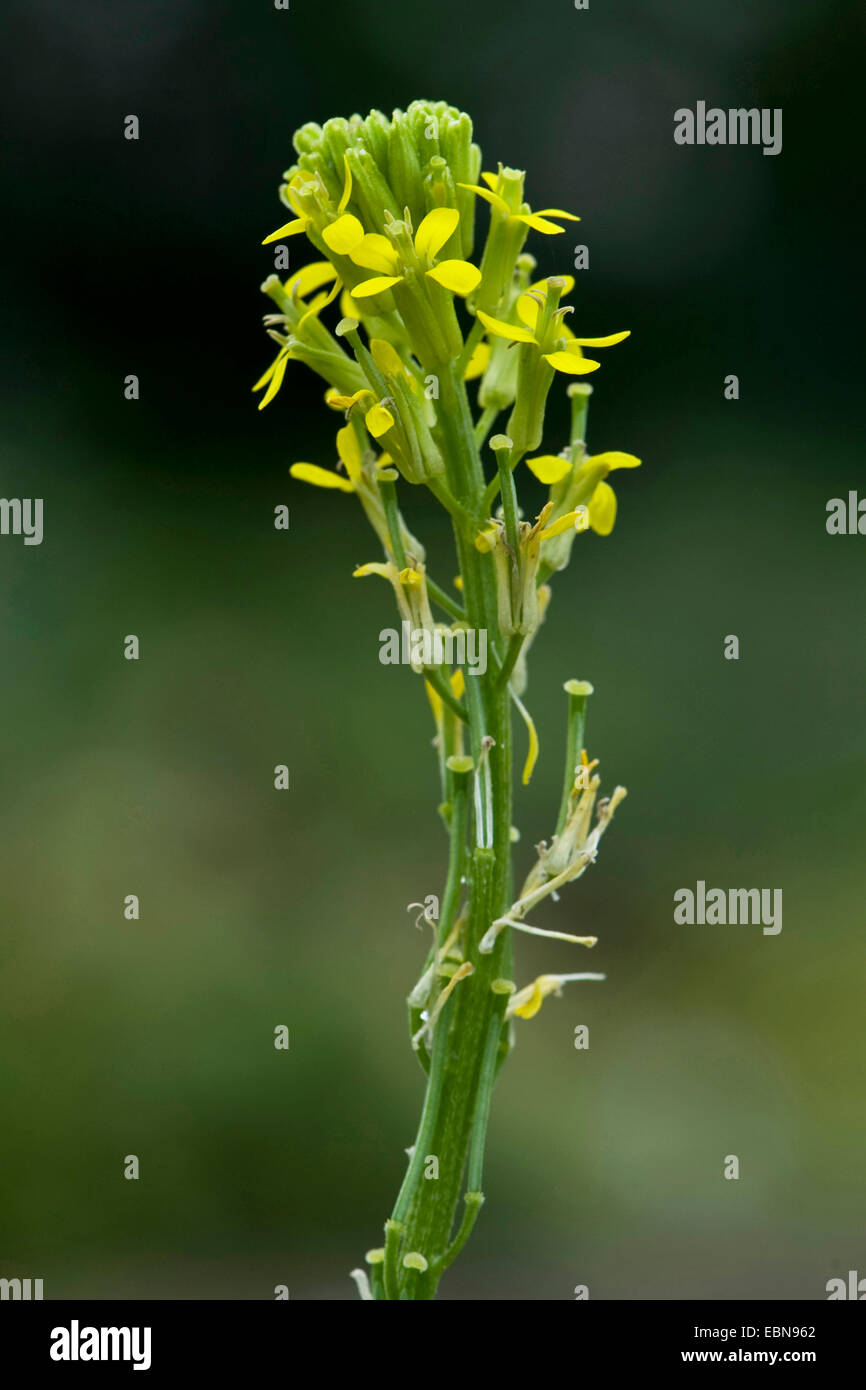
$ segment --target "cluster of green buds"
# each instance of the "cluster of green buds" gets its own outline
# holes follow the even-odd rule
[[[565,784],[557,829],[513,899],[511,721],[515,708],[529,731],[523,783],[532,775],[539,750],[538,731],[522,699],[527,685],[527,654],[550,605],[550,576],[567,566],[578,534],[610,535],[617,511],[609,473],[638,466],[641,460],[623,451],[589,454],[585,441],[591,375],[601,363],[584,351],[612,347],[630,335],[578,336],[571,323],[573,275],[535,278],[536,262],[525,246],[532,233],[560,238],[576,215],[558,208],[533,209],[525,199],[525,173],[502,165],[485,173],[469,116],[444,103],[418,101],[388,118],[379,111],[302,126],[293,139],[298,159],[285,173],[280,195],[292,217],[264,240],[277,245],[284,268],[295,238],[304,238],[317,255],[283,279],[272,273],[262,287],[275,306],[264,322],[279,351],[255,386],[263,409],[276,399],[291,362],[301,362],[323,380],[325,405],[339,416],[333,465],[294,462],[291,476],[314,486],[356,496],[380,545],[380,554],[354,571],[389,581],[403,625],[431,641],[413,649],[409,664],[424,680],[436,728],[442,815],[451,842],[448,876],[438,919],[424,914],[434,936],[422,974],[408,999],[412,1046],[430,1080],[422,1125],[382,1250],[370,1252],[371,1274],[355,1272],[363,1298],[432,1298],[438,1279],[467,1237],[481,1203],[480,1164],[490,1089],[512,1039],[513,1020],[530,1018],[567,980],[603,978],[584,974],[546,974],[520,989],[511,979],[514,929],[591,947],[596,938],[532,927],[525,915],[585,871],[625,789],[599,802],[599,779],[583,745],[587,684],[570,681]],[[451,517],[459,572],[451,585],[434,579],[423,547],[403,518],[406,487],[425,487]],[[542,452],[547,402],[553,383],[564,375],[571,402],[571,428],[560,452]],[[469,671],[431,640],[445,636],[455,643],[480,630],[487,634],[489,662]],[[425,1149],[446,1166],[437,1183],[419,1182]],[[450,1236],[462,1173],[468,1172],[464,1223]],[[479,256],[474,250],[478,203],[485,203],[486,231]],[[519,505],[519,465],[528,494],[544,494]]]

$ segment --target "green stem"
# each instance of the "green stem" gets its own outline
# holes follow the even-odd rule
[[[498,684],[503,687],[507,685],[524,644],[525,636],[521,633],[516,633],[511,636],[503,664],[497,678]]]
[[[566,821],[570,797],[574,786],[575,773],[585,741],[586,701],[591,688],[587,685],[586,689],[581,691],[569,690],[566,685],[569,696],[569,703],[564,776],[564,783],[555,834],[560,835]]]
[[[498,471],[497,474],[491,481],[484,492],[481,503],[481,514],[486,517],[491,513],[493,504],[500,490],[501,484],[501,476]],[[527,451],[525,449],[511,451],[510,468],[512,475]]]
[[[394,1300],[398,1295],[398,1268],[400,1249],[400,1241],[403,1231],[403,1227],[398,1221],[391,1219],[385,1224],[385,1254],[383,1264],[383,1281],[386,1300]]]
[[[479,448],[484,443],[491,428],[500,412],[498,407],[490,406],[484,410],[475,428],[474,433],[475,441]]]
[[[485,330],[482,321],[476,317],[472,327],[466,339],[463,350],[456,364],[456,371],[461,381],[468,366],[474,350],[483,336]]]
[[[510,446],[496,450],[497,465],[502,501],[503,516],[505,524],[506,537],[516,565],[519,546],[519,526],[518,505],[512,467],[510,463]],[[496,443],[497,435],[492,443]]]
[[[429,490],[449,513],[454,521],[458,521],[472,529],[477,529],[477,524],[474,517],[453,495],[444,484],[438,482],[431,478],[427,483]]]
[[[418,1136],[393,1216],[405,1229],[400,1238],[400,1252],[419,1251],[428,1261],[427,1272],[404,1271],[398,1261],[388,1298],[415,1300],[433,1298],[442,1272],[468,1238],[480,1204],[480,1192],[469,1185],[463,1222],[452,1241],[452,1232],[468,1166],[473,1180],[480,1173],[490,1096],[504,1038],[506,997],[491,988],[511,954],[510,932],[502,932],[492,953],[481,954],[477,947],[493,920],[504,912],[511,900],[511,800],[512,796],[511,709],[508,691],[497,682],[501,664],[493,661],[484,675],[468,676],[466,701],[472,754],[477,772],[484,738],[493,739],[488,751],[493,838],[491,846],[477,847],[470,853],[452,837],[449,883],[457,860],[468,890],[467,920],[461,946],[474,972],[459,982],[433,1026],[430,1073]],[[496,596],[490,559],[475,548],[472,533],[457,520],[454,528],[469,626],[484,629],[499,643]],[[478,500],[485,485],[464,389],[452,375],[448,382],[443,435],[453,453],[452,470],[466,481],[466,496]],[[429,1156],[438,1159],[438,1177],[426,1176]]]
[[[465,610],[454,600],[434,581],[427,575],[426,580],[429,597],[442,609],[457,621],[464,622],[466,617]]]
[[[400,569],[405,569],[408,565],[402,538],[395,483],[391,481],[381,481],[380,488],[391,547],[394,557]]]
[[[429,970],[436,954],[445,944],[455,923],[462,893],[466,866],[466,845],[468,818],[468,773],[449,770],[446,774],[449,797],[448,809],[449,849],[449,860],[446,884],[442,899],[435,945],[431,949],[425,962],[424,973]],[[422,1021],[422,1005],[415,1006],[410,995],[408,1010],[410,1038],[413,1041]],[[429,1074],[430,1057],[422,1042],[415,1053],[423,1070]]]
[[[468,724],[467,712],[453,693],[449,683],[445,678],[440,668],[424,667],[424,676],[443,701],[461,721]]]
[[[467,1190],[464,1199],[465,1208],[463,1218],[457,1234],[444,1256],[437,1263],[436,1272],[439,1276],[455,1259],[466,1243],[474,1227],[477,1217],[484,1202],[484,1194],[480,1191]]]
[[[484,1150],[492,1093],[497,1071],[497,1062],[503,1025],[501,1017],[495,1015],[491,1020],[481,1069],[467,1173],[467,1192],[480,1192],[482,1188]]]

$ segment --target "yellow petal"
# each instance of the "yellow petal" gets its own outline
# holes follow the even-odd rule
[[[522,774],[523,785],[528,785],[539,753],[539,742],[534,722],[522,702],[509,686],[513,700],[526,725],[529,739],[528,753]]]
[[[353,287],[352,296],[356,299],[366,298],[384,292],[405,278],[401,276],[383,276],[373,278]]]
[[[365,423],[369,432],[374,438],[378,438],[392,428],[395,422],[392,414],[387,408],[375,403],[365,415]]]
[[[394,571],[393,565],[380,562],[368,562],[356,568],[353,572],[353,577],[366,577],[370,575],[379,575],[390,580]]]
[[[360,319],[361,315],[360,306],[357,305],[348,291],[344,289],[340,297],[340,310],[342,317],[349,318]]]
[[[251,389],[254,392],[262,388],[272,377],[280,361],[288,352],[288,348],[282,348],[280,352],[271,364],[253,386]]]
[[[384,275],[391,275],[399,269],[399,258],[391,242],[382,234],[370,233],[350,249],[351,260],[356,264]]]
[[[364,238],[364,230],[360,220],[351,214],[344,213],[322,231],[322,238],[326,244],[335,254],[346,255]]]
[[[574,342],[582,346],[599,347],[604,347],[614,345],[624,340],[629,336],[631,331],[628,330],[602,337],[594,338],[575,337]]]
[[[459,225],[459,211],[455,208],[441,207],[433,210],[424,217],[414,238],[414,247],[419,258],[433,261]]]
[[[450,683],[453,693],[458,700],[462,698],[465,692],[465,681],[462,669],[458,669],[450,676]]]
[[[303,315],[298,323],[298,329],[310,316],[316,316],[328,301],[328,297],[324,292],[317,295],[312,299]]]
[[[564,228],[563,228],[535,213],[528,214],[515,214],[515,219],[524,223],[535,230],[542,232],[549,235],[564,233]]]
[[[405,374],[405,369],[402,361],[398,353],[392,344],[386,340],[380,339],[370,339],[370,351],[376,365],[384,375],[397,376]]]
[[[312,262],[298,271],[285,282],[284,289],[290,295],[296,292],[302,298],[335,280],[337,273],[330,261]]]
[[[495,191],[499,181],[499,175],[491,172],[482,172],[480,176],[488,186]]]
[[[323,309],[333,301],[340,289],[341,282],[336,279],[331,289],[327,294],[323,293],[316,296],[311,302],[307,310],[298,322],[296,333],[299,333],[308,319],[317,317]]]
[[[443,702],[440,695],[429,682],[425,679],[424,683],[426,692],[437,727],[441,724],[443,709]]]
[[[486,370],[490,357],[490,347],[486,342],[481,342],[476,345],[471,356],[464,373],[464,380],[469,381],[481,376]]]
[[[328,402],[333,408],[340,409],[345,411],[351,409],[354,404],[366,394],[372,396],[372,392],[359,391],[350,396],[341,394],[333,387]]]
[[[305,217],[300,217],[284,225],[268,236],[263,240],[262,245],[266,245],[278,240],[283,237],[289,237],[303,232],[306,230],[308,219]]]
[[[513,1009],[514,1014],[524,1019],[530,1019],[538,1013],[545,997],[540,988],[537,981],[514,997],[526,996],[525,1001]]]
[[[584,978],[579,976],[545,974],[540,976],[530,985],[511,996],[511,1012],[525,1018],[530,1018],[537,1014],[544,1000],[551,994],[560,994],[562,985],[571,979]]]
[[[586,530],[589,524],[589,516],[588,509],[584,506],[580,506],[574,510],[567,513],[542,530],[539,534],[539,539],[542,541],[550,539],[571,530],[580,531]]]
[[[330,470],[308,463],[301,462],[291,465],[289,471],[291,476],[296,479],[322,488],[339,490],[350,493],[354,491],[353,484],[349,480]]]
[[[346,407],[341,403],[345,398],[340,395],[336,388],[329,386],[324,395],[325,404],[330,408],[337,410],[344,410]]]
[[[344,152],[343,160],[344,170],[344,185],[341,197],[338,206],[338,213],[343,214],[350,198],[353,184],[352,172],[348,162],[347,156]]]
[[[500,337],[514,341],[536,343],[536,339],[529,330],[495,318],[478,309],[478,317],[485,326],[488,332]]]
[[[258,409],[262,410],[274,397],[281,387],[289,359],[287,349],[284,355],[279,356],[275,364],[267,390],[258,405]]]
[[[499,211],[506,215],[510,215],[510,209],[508,204],[505,199],[498,194],[480,186],[463,183],[460,183],[456,186],[473,192],[484,199]],[[487,178],[487,174],[481,176]],[[488,176],[492,178],[495,176]]]
[[[556,370],[567,374],[580,375],[586,374],[598,369],[600,363],[576,355],[567,351],[558,351],[553,353],[544,355],[547,362]]]
[[[545,485],[552,485],[558,482],[572,470],[572,462],[559,456],[549,455],[543,455],[526,460],[526,464],[534,475]]]
[[[536,330],[539,311],[541,307],[537,300],[527,292],[519,296],[516,302],[516,313],[526,327],[534,334]]]
[[[600,463],[606,465],[610,471],[622,468],[633,468],[641,466],[642,460],[631,454],[617,451],[610,451],[586,458],[585,464],[596,464]]]
[[[533,215],[543,217],[554,216],[577,222],[582,219],[580,217],[560,209],[554,208],[537,209]]]
[[[350,423],[338,431],[336,438],[338,455],[345,466],[351,483],[356,485],[361,476],[362,468],[362,455],[360,445],[354,428]]]
[[[473,265],[457,258],[443,261],[425,273],[448,291],[461,295],[468,295],[477,287],[481,280],[481,272]]]
[[[613,529],[616,517],[617,505],[616,495],[610,485],[602,481],[597,486],[589,505],[589,515],[590,525],[597,534],[604,536],[609,535]]]

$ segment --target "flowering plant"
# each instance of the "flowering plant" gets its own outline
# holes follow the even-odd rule
[[[513,1044],[515,1020],[529,1020],[567,981],[603,979],[588,973],[545,974],[520,988],[512,978],[514,932],[526,932],[591,947],[596,938],[542,929],[526,921],[536,906],[585,873],[625,789],[599,801],[600,778],[584,747],[588,682],[569,680],[564,784],[556,826],[515,894],[512,867],[512,711],[523,719],[529,743],[521,780],[529,782],[540,747],[525,701],[528,651],[548,609],[551,576],[567,566],[578,533],[610,534],[618,505],[608,475],[641,462],[623,451],[588,454],[584,440],[591,387],[583,380],[601,365],[583,352],[620,343],[629,333],[578,337],[567,322],[573,308],[560,302],[575,286],[569,274],[534,281],[535,260],[523,248],[530,233],[557,236],[577,217],[556,207],[533,211],[524,198],[524,173],[507,167],[484,173],[469,116],[444,103],[416,102],[388,119],[380,112],[303,126],[293,138],[298,160],[285,174],[280,197],[294,216],[265,242],[304,235],[319,257],[282,281],[272,274],[262,287],[277,308],[265,321],[279,352],[255,386],[263,409],[277,397],[290,361],[302,362],[326,382],[325,402],[339,417],[335,468],[297,461],[290,470],[296,480],[357,496],[381,551],[354,574],[386,578],[411,639],[411,666],[422,677],[432,711],[449,860],[440,908],[422,910],[433,936],[420,976],[408,996],[410,1039],[428,1081],[419,1128],[382,1246],[367,1253],[368,1270],[352,1271],[363,1299],[428,1299],[468,1238],[483,1202],[482,1161],[494,1078]],[[426,570],[424,547],[403,521],[400,490],[425,486],[451,517],[459,573],[452,593]],[[569,379],[571,422],[568,442],[559,453],[540,452],[549,389],[560,375]],[[532,521],[519,507],[516,480],[522,463],[548,492]],[[456,638],[484,633],[489,660],[467,672],[454,656]],[[477,200],[489,204],[489,223],[480,262],[472,260]],[[341,317],[332,332],[322,317],[339,294]],[[505,429],[488,440],[492,464],[485,468],[485,445],[496,421],[507,410]]]

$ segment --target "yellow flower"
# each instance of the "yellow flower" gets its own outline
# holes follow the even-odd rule
[[[604,980],[604,975],[592,973],[560,974],[539,975],[532,984],[510,996],[506,1012],[506,1017],[518,1016],[524,1019],[530,1019],[538,1013],[545,998],[552,994],[560,995],[562,985],[570,981],[587,980]]]
[[[498,190],[500,186],[500,176],[489,172],[482,172],[481,177],[489,187],[463,183],[459,183],[458,187],[471,191],[488,202],[506,218],[523,223],[536,230],[548,235],[563,233],[566,229],[547,219],[554,217],[574,222],[582,220],[577,216],[559,209],[549,208],[533,212],[526,203],[522,205],[527,208],[527,212],[515,212]]]
[[[357,404],[361,407],[367,429],[373,437],[378,439],[394,425],[395,419],[387,407],[376,401],[374,393],[368,389],[362,389],[349,396],[345,396],[338,393],[331,394],[328,402],[332,407],[344,409],[348,414]]]
[[[586,505],[582,505],[565,514],[540,532],[540,537],[542,541],[555,537],[569,530],[581,531],[586,529],[591,523],[591,515],[590,510]]]
[[[258,409],[262,410],[277,394],[282,384],[288,364],[290,351],[289,346],[283,346],[274,361],[266,370],[251,389],[254,392],[267,385],[267,390],[258,404]]]
[[[330,262],[314,262],[300,269],[286,281],[283,288],[295,305],[302,306],[304,297],[320,289],[331,281],[335,282],[330,292],[317,294],[296,323],[288,317],[293,334],[298,335],[308,320],[315,317],[334,299],[340,288],[340,282]],[[268,405],[280,389],[291,354],[289,346],[284,345],[273,362],[251,389],[255,392],[265,386],[269,387],[258,405],[259,411]]]
[[[293,220],[283,225],[264,239],[262,244],[266,245],[282,238],[306,232],[313,225],[313,218],[300,212]],[[341,221],[350,197],[352,188],[352,175],[348,162],[344,155],[344,186],[337,210],[338,214],[337,222]],[[293,197],[297,188],[308,182],[308,177],[299,172],[286,188],[286,194],[290,204],[297,213]],[[335,252],[338,248],[330,245],[329,234],[336,222],[322,230],[322,237]]]
[[[578,338],[560,321],[551,328],[556,343],[562,342],[563,346],[555,346],[554,350],[541,353],[545,361],[556,370],[571,375],[585,375],[599,368],[600,362],[583,357],[582,346],[603,347],[615,345],[631,335],[629,330],[597,338]],[[536,300],[530,300],[527,308],[524,295],[517,301],[517,311],[525,326],[517,325],[495,318],[479,309],[478,314],[488,333],[514,342],[533,344],[542,349],[542,344],[535,335],[538,314],[540,307]],[[547,338],[552,337],[549,330]]]
[[[468,295],[480,283],[480,271],[468,262],[457,259],[449,259],[436,263],[438,253],[451,237],[459,224],[459,213],[455,208],[436,208],[424,217],[414,237],[414,250],[427,276],[449,291],[462,295]],[[338,228],[344,251],[357,266],[380,272],[376,276],[353,287],[351,294],[354,299],[361,299],[387,291],[406,277],[398,251],[386,236],[376,233],[365,233],[356,218],[349,223],[344,217],[329,230],[333,233]]]
[[[582,531],[589,527],[601,536],[608,536],[614,527],[617,510],[617,501],[613,488],[601,478],[597,483],[587,503],[579,506],[558,518],[540,533],[541,541],[551,539],[571,529]],[[583,475],[598,477],[600,471],[607,475],[610,471],[641,466],[641,460],[635,456],[621,451],[611,451],[586,458],[575,471],[575,481],[579,484]],[[526,461],[528,466],[542,482],[558,483],[571,471],[572,466],[568,461],[558,457],[547,455]],[[556,465],[564,465],[561,472]]]

